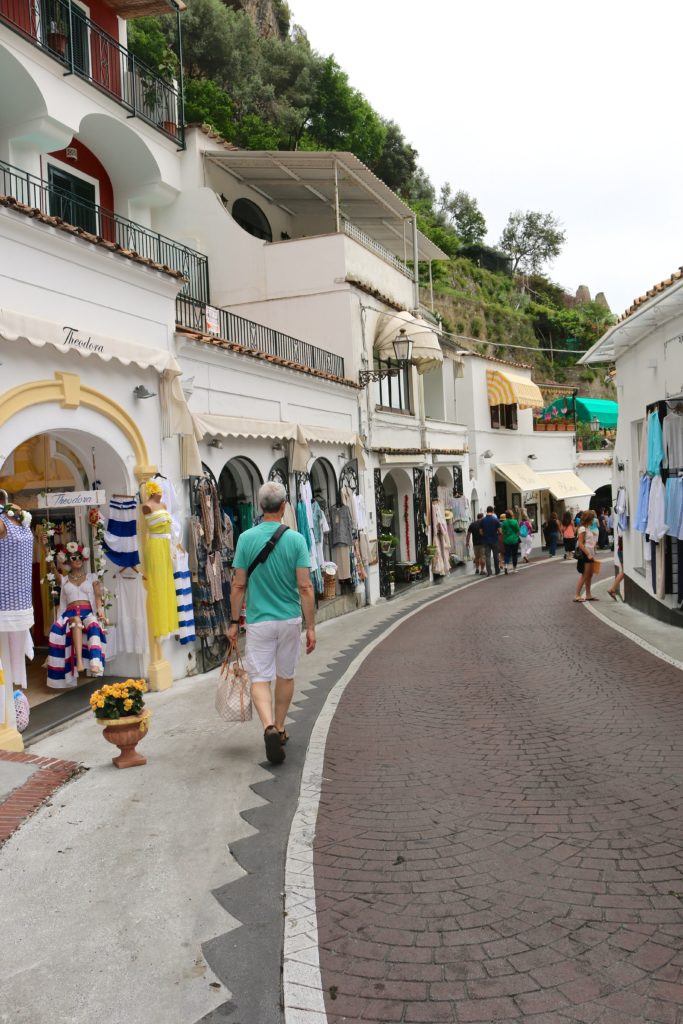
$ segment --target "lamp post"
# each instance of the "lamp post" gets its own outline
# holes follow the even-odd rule
[[[393,342],[393,346],[395,357],[395,364],[381,369],[363,370],[359,371],[359,383],[363,388],[371,381],[379,381],[388,377],[398,376],[399,371],[412,363],[413,340],[408,336],[405,328],[401,328]]]
[[[598,432],[600,429],[600,422],[597,416],[594,415],[591,420],[590,423],[591,430],[594,432]]]

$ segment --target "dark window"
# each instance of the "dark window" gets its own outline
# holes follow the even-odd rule
[[[411,411],[410,382],[410,373],[408,367],[400,368],[397,375],[381,379],[378,384],[379,398],[379,406],[404,411]],[[375,369],[384,369],[393,365],[393,361],[385,361],[375,360]]]
[[[93,234],[98,234],[96,203],[96,190],[93,184],[50,164],[48,168],[48,175],[50,199],[50,214],[61,218],[68,223],[81,228]]]
[[[517,404],[504,405],[490,406],[491,426],[494,429],[505,428],[514,430],[518,429],[517,408]]]
[[[86,76],[89,76],[89,53],[88,30],[85,12],[77,4],[73,3],[70,10],[68,5],[61,0],[43,0],[43,22],[47,47],[70,64],[73,50],[73,65],[75,70]]]
[[[250,200],[241,198],[235,201],[233,205],[232,215],[234,219],[245,231],[258,238],[272,242],[272,230],[268,220],[260,208]]]

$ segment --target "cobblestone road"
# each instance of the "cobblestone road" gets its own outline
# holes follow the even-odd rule
[[[548,565],[471,586],[411,618],[373,651],[345,692],[329,733],[315,847],[321,969],[329,1021],[432,1022],[514,1021],[681,1024],[683,1016],[683,676],[570,602],[576,575],[565,565]]]

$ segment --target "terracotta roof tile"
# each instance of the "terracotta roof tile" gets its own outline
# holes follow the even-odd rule
[[[631,306],[618,318],[617,323],[621,323],[634,313],[638,308],[656,295],[664,291],[683,278],[683,267],[679,267],[671,276],[663,281],[656,284],[643,295],[634,300]]]
[[[461,354],[475,357],[513,367],[533,369],[532,365],[499,358],[491,355],[485,355],[466,349],[462,349]],[[482,344],[486,344],[485,340]]]
[[[146,266],[180,280],[187,280],[181,272],[147,258],[140,256],[132,250],[123,249],[118,243],[111,242],[88,232],[65,221],[58,217],[45,214],[39,209],[20,202],[14,197],[0,194],[0,205],[69,234],[106,249],[134,262]]]
[[[348,378],[318,370],[303,365],[269,353],[260,352],[215,336],[193,331],[181,325],[176,324],[176,333],[196,342],[206,344],[216,348],[226,349],[235,353],[270,362],[317,378],[344,385],[357,390],[362,390],[362,386]]]
[[[227,140],[211,126],[204,123],[195,122],[187,124],[186,128],[196,128],[213,141],[221,143],[223,147],[231,151],[239,151],[240,148]]]

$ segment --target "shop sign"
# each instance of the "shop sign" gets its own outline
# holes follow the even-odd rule
[[[105,351],[104,345],[93,341],[92,336],[87,337],[78,335],[78,329],[70,326],[64,326],[62,329],[65,336],[63,343],[65,347],[74,347],[92,351],[102,355]]]
[[[54,492],[43,493],[37,496],[37,507],[54,509],[105,505],[107,493],[103,490],[88,490],[90,491]]]
[[[220,333],[219,318],[219,310],[213,306],[207,305],[205,308],[205,319],[207,332],[218,335]]]

